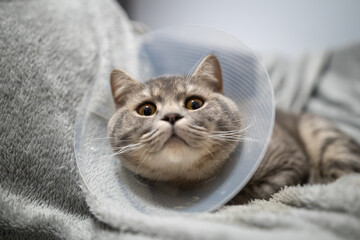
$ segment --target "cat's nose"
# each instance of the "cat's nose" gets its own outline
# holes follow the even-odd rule
[[[171,124],[174,125],[176,121],[180,120],[180,119],[184,117],[177,113],[169,113],[165,115],[162,119],[162,120],[167,121]]]

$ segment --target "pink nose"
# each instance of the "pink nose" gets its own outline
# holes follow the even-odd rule
[[[180,119],[184,117],[177,113],[168,113],[170,114],[166,114],[162,119],[162,120],[167,121],[171,124],[174,125],[176,121],[180,120]]]

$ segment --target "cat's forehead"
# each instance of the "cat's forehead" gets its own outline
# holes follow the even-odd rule
[[[187,94],[189,85],[187,79],[182,76],[163,76],[158,78],[147,81],[144,88],[141,93],[142,97],[154,99],[158,101],[162,101],[166,99],[177,99]],[[195,87],[191,87],[192,89]]]
[[[186,90],[186,86],[188,82],[186,78],[183,76],[162,76],[155,79],[149,80],[147,83],[153,95],[156,95],[168,93],[185,92]]]

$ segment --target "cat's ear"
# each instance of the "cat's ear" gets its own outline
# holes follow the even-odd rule
[[[203,59],[193,74],[191,78],[195,80],[207,81],[206,82],[206,84],[211,87],[214,91],[221,93],[223,93],[223,85],[221,69],[220,63],[216,56],[214,55],[209,55]]]
[[[141,86],[141,84],[140,83],[125,72],[119,69],[115,69],[111,72],[110,77],[110,84],[114,101],[116,105],[117,106],[121,105],[127,94],[128,93],[136,87]]]

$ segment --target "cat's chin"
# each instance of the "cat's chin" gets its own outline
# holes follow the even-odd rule
[[[169,140],[159,152],[148,154],[146,161],[143,162],[140,167],[134,166],[130,166],[130,170],[132,170],[137,174],[141,176],[152,180],[163,181],[171,181],[177,179],[182,179],[184,180],[198,178],[198,170],[191,166],[196,166],[199,161],[205,154],[202,150],[191,148],[182,140],[178,137],[174,137],[169,139]]]
[[[154,158],[158,159],[159,164],[169,164],[169,166],[177,165],[181,166],[184,165],[188,165],[192,164],[196,162],[203,156],[203,152],[196,149],[190,148],[184,141],[177,137],[173,137],[175,138],[170,139],[168,143],[166,143],[162,150],[156,154],[155,154]]]

